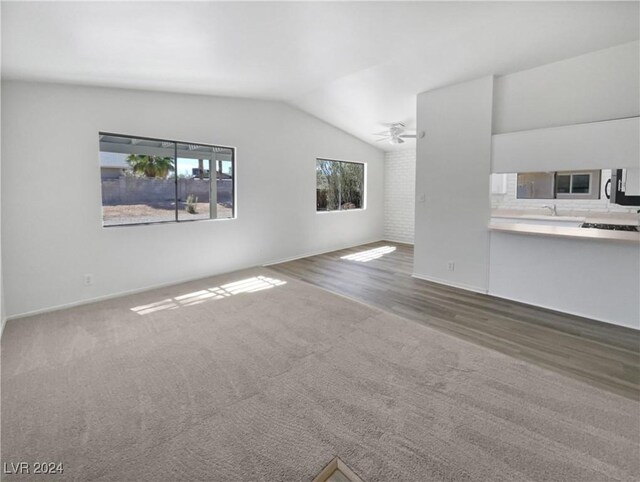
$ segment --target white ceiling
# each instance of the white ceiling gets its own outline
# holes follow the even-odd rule
[[[403,121],[410,127],[415,126],[416,93],[484,75],[509,73],[639,39],[639,2],[421,2],[325,3],[87,2],[2,2],[2,78],[27,79],[283,100],[373,144],[372,132],[381,131],[380,123]],[[376,143],[379,148],[392,149],[390,144]]]

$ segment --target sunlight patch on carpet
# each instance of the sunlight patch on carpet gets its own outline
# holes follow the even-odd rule
[[[164,310],[172,310],[186,306],[191,306],[209,301],[213,301],[244,293],[251,293],[269,289],[286,284],[286,282],[278,279],[261,276],[257,276],[218,286],[193,292],[178,296],[161,300],[153,303],[137,306],[130,309],[140,315],[144,315]]]

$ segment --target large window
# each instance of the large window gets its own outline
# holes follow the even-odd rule
[[[365,166],[361,163],[320,159],[316,160],[316,172],[317,188],[316,193],[317,211],[334,211],[360,209],[364,209],[365,183]]]
[[[100,133],[99,137],[103,216],[103,226],[110,226],[234,218],[234,178],[235,174],[234,149],[227,147]]]

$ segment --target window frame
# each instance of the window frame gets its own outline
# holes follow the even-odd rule
[[[236,147],[223,145],[189,141],[183,141],[165,138],[161,138],[128,134],[123,134],[104,131],[98,131],[98,161],[100,158],[100,140],[102,136],[120,137],[132,139],[137,139],[156,142],[167,142],[173,144],[174,152],[173,156],[175,169],[175,199],[176,203],[175,214],[175,219],[169,220],[105,225],[102,198],[102,182],[100,186],[101,192],[100,208],[101,206],[101,225],[103,229],[137,226],[147,226],[162,225],[208,221],[228,221],[237,219],[237,172],[236,174],[237,162]],[[232,216],[228,218],[179,219],[178,215],[179,211],[178,204],[178,176],[177,172],[178,162],[177,151],[178,144],[187,144],[226,149],[231,150],[231,160],[233,176],[232,183],[232,193],[231,197],[233,201]],[[98,162],[98,172],[100,176],[100,162]]]
[[[520,172],[516,173],[516,185],[515,200],[547,200],[551,199],[560,200],[600,200],[602,188],[601,184],[602,176],[602,170],[596,169],[594,170],[551,171]],[[531,175],[537,175],[535,174],[547,176],[548,178],[549,189],[544,191],[549,196],[527,197],[519,197],[520,176]],[[584,175],[589,176],[589,191],[586,193],[578,193],[572,192],[574,177]],[[569,177],[569,192],[564,193],[558,192],[559,182],[560,177]]]
[[[358,208],[350,209],[319,210],[317,208],[317,177],[316,180],[316,208],[315,210],[316,214],[343,213],[341,212],[358,212],[366,210],[367,206],[367,162],[345,160],[326,157],[316,157],[314,162],[316,171],[317,174],[317,165],[318,161],[325,161],[343,163],[363,165],[362,197],[362,206]]]
[[[586,170],[582,171],[557,171],[555,177],[556,183],[555,181],[554,193],[556,199],[593,200],[597,200],[600,199],[601,189],[601,170]],[[586,193],[577,193],[573,192],[573,186],[574,176],[587,175],[589,176],[589,191]],[[556,179],[560,176],[569,176],[569,193],[557,193],[557,187],[558,183]]]

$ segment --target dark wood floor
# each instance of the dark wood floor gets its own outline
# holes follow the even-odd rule
[[[270,266],[274,270],[429,326],[469,341],[558,372],[635,400],[640,399],[640,332],[617,326],[421,280],[412,277],[413,246],[389,242],[378,242],[366,245]],[[396,249],[366,262],[342,258],[352,255],[387,246]]]

